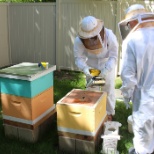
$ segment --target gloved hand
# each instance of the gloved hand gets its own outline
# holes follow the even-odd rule
[[[91,76],[89,69],[91,68],[89,67],[85,67],[83,70],[83,71],[86,76],[90,76],[91,78],[92,74]]]
[[[130,108],[130,103],[129,105],[130,99],[131,98],[124,98],[124,102],[126,107],[126,109]]]
[[[101,70],[101,74],[104,79],[105,79],[109,72],[107,68],[105,67]]]

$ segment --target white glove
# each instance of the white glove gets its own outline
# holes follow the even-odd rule
[[[101,72],[102,77],[105,79],[109,72],[107,68],[105,67],[104,67]]]
[[[83,70],[83,71],[86,76],[90,76],[91,78],[90,70],[89,72],[90,67],[85,67]]]
[[[131,98],[124,98],[124,102],[126,107],[126,109],[130,108],[130,103],[129,105],[130,99]]]

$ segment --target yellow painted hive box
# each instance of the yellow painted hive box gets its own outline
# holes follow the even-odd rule
[[[58,131],[62,132],[66,132],[84,135],[93,136],[97,133],[97,131],[103,122],[106,116],[106,104],[107,94],[106,92],[92,91],[77,89],[73,89],[60,100],[58,101],[56,105],[57,115],[57,123]]]
[[[19,122],[27,123],[28,124],[32,124],[38,121],[55,109],[55,106],[53,100],[53,87],[50,87],[50,88],[46,90],[40,94],[32,98],[29,98],[12,95],[7,94],[3,94],[1,95],[2,103],[3,119]]]

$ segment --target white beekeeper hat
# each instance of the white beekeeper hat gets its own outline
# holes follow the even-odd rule
[[[138,15],[141,15],[147,13],[147,12],[144,7],[143,5],[139,4],[133,4],[135,5],[131,5],[125,12],[125,19],[120,22],[123,23],[121,22],[126,23],[129,21],[131,21],[137,18]]]
[[[139,22],[141,22],[142,19],[154,16],[154,14],[150,12],[149,12],[145,9],[143,5],[139,4],[134,4],[130,6],[125,12],[125,17],[121,22],[120,21],[118,25],[120,32],[121,35],[123,40],[124,40],[129,33],[130,31],[131,30],[127,28],[127,23],[131,21],[136,20]]]
[[[86,16],[88,17],[84,17],[79,26],[79,31],[78,33],[79,37],[84,39],[91,38],[99,34],[102,29],[104,25],[103,21],[99,19],[94,18],[96,17],[90,16]]]

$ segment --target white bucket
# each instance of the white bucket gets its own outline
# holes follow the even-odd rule
[[[132,126],[133,120],[132,115],[130,115],[127,120],[128,124],[128,129],[129,133],[133,133],[133,129]]]

